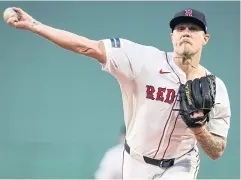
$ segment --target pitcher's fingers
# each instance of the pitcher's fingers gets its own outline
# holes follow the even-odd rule
[[[13,25],[13,23],[18,22],[18,18],[13,16],[14,17],[10,17],[7,21],[7,24]]]
[[[13,7],[13,10],[21,15],[21,14],[25,14],[25,12],[20,8]]]

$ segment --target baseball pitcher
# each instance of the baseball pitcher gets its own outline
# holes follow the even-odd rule
[[[18,29],[24,29],[36,34],[54,43],[63,48],[95,59],[102,65],[102,69],[115,77],[120,85],[122,94],[124,115],[126,128],[125,150],[123,160],[123,178],[158,179],[172,180],[177,179],[191,180],[196,178],[198,172],[200,161],[197,145],[198,144],[206,155],[214,160],[222,156],[226,146],[231,114],[228,93],[225,85],[223,81],[200,64],[203,47],[207,44],[210,38],[208,32],[205,14],[194,9],[188,9],[177,12],[171,20],[169,25],[171,30],[170,39],[173,45],[173,52],[166,52],[151,46],[147,46],[133,42],[129,40],[120,38],[115,38],[99,40],[91,40],[85,37],[81,36],[43,24],[32,17],[20,8],[12,8],[16,12],[16,16],[11,16],[6,20],[8,24]]]

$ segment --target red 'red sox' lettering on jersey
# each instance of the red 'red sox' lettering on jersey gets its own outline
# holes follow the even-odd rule
[[[153,86],[149,85],[146,85],[146,98],[149,99],[159,101],[165,102],[169,104],[172,104],[175,98],[175,90],[173,89],[169,89],[162,87],[158,87],[156,90]]]

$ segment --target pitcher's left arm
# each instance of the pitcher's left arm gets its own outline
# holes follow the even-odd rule
[[[227,144],[227,140],[228,132],[230,125],[230,119],[231,115],[230,104],[228,93],[225,85],[221,79],[217,78],[216,79],[216,97],[215,102],[216,104],[213,109],[210,113],[210,118],[209,122],[207,122],[205,126],[200,127],[196,128],[191,128],[191,129],[195,135],[197,141],[200,146],[204,152],[206,154],[211,158],[214,160],[222,156]]]
[[[206,127],[203,127],[192,130],[195,134],[196,139],[198,142],[198,143],[206,155],[207,155],[214,160],[217,159],[222,156],[223,153],[226,147],[227,141],[226,137],[223,137],[219,135],[215,134],[209,132]]]

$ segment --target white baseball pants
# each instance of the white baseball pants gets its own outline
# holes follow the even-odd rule
[[[136,159],[132,157],[125,151],[124,150],[123,156],[124,154],[123,161],[123,179],[151,179],[172,180],[196,180],[200,162],[199,155],[197,148],[194,148],[194,149],[179,158],[176,159],[173,166],[166,168],[161,167],[145,163],[145,162]]]

